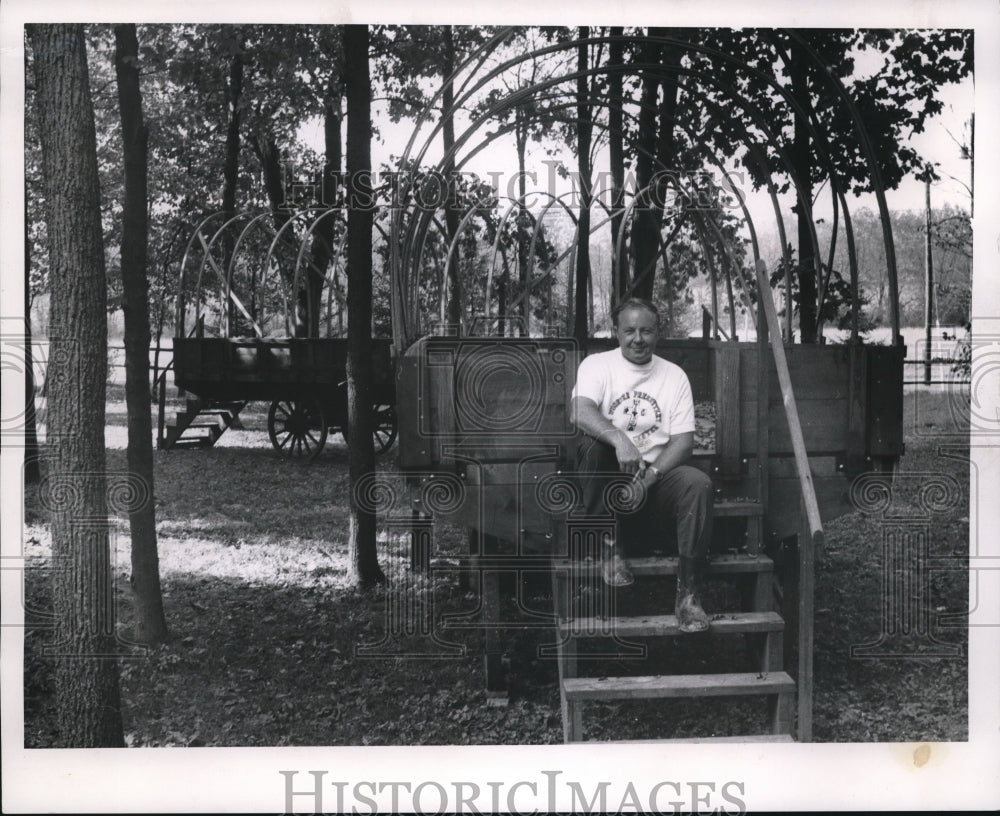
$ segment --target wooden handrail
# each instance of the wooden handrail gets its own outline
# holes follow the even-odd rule
[[[812,726],[814,567],[816,549],[822,546],[823,538],[822,524],[784,348],[780,338],[780,326],[770,289],[765,262],[759,258],[756,262],[756,272],[759,300],[764,312],[771,337],[771,344],[794,453],[794,459],[799,482],[802,507],[808,528],[800,538],[799,561],[798,694],[798,741],[806,742],[811,740]]]
[[[757,260],[756,269],[760,300],[764,310],[772,340],[771,344],[784,406],[788,421],[796,468],[800,484],[800,490],[804,500],[811,534],[822,533],[822,526],[802,431],[793,392],[789,370],[783,344],[779,341],[775,343],[774,338],[780,338],[780,326],[772,298],[765,296],[771,291],[764,260]]]

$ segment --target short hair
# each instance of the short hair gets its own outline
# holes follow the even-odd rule
[[[629,309],[643,309],[648,311],[653,314],[656,319],[658,326],[660,322],[660,314],[658,309],[654,303],[648,299],[636,297],[629,297],[618,304],[612,311],[611,315],[613,327],[617,329],[619,322],[619,317],[622,312]]]

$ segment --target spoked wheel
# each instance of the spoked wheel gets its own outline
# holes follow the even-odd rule
[[[268,431],[273,446],[279,451],[296,458],[315,458],[324,447],[328,433],[328,429],[321,404],[314,397],[296,400],[274,400],[271,404],[268,415]]]
[[[374,427],[373,432],[375,453],[380,454],[386,451],[391,447],[397,436],[397,419],[394,406],[390,404],[378,404],[373,407]]]
[[[388,403],[378,403],[373,406],[372,412],[373,422],[373,434],[374,450],[377,455],[389,450],[396,438],[398,429],[397,424],[397,418],[394,406]],[[346,443],[348,440],[348,429],[346,424],[340,429]]]

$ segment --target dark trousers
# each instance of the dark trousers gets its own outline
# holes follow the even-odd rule
[[[591,437],[583,437],[577,451],[577,472],[591,476],[583,480],[581,513],[596,520],[615,516],[618,530],[616,542],[625,557],[640,555],[644,549],[673,549],[670,543],[675,542],[678,555],[704,561],[708,556],[712,533],[713,487],[711,480],[703,471],[688,465],[681,465],[665,473],[647,492],[643,503],[634,511],[622,509],[621,490],[631,477],[620,472],[614,448]]]

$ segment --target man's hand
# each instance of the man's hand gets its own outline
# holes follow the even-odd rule
[[[633,476],[630,486],[630,500],[629,504],[631,510],[638,509],[643,503],[648,492],[658,480],[658,476],[647,466],[645,462],[642,462],[638,470]]]
[[[637,475],[644,470],[645,466],[642,456],[638,449],[627,435],[620,431],[614,435],[613,442],[617,459],[622,472],[633,475]]]

